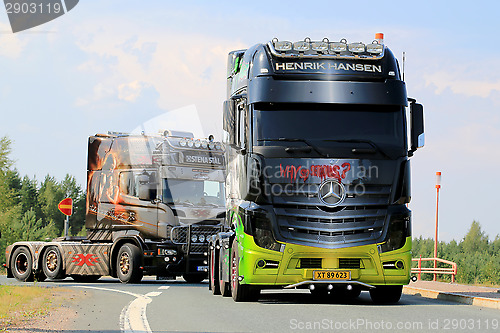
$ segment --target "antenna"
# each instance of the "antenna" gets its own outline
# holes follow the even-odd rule
[[[405,62],[406,60],[405,53],[403,50],[402,65],[402,80],[405,81]]]

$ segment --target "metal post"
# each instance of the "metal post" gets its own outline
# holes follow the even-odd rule
[[[436,172],[436,202],[436,206],[435,227],[435,234],[434,255],[434,268],[436,272],[437,264],[437,256],[438,236],[438,214],[439,196],[439,192],[441,185],[441,172]],[[437,281],[437,275],[435,272],[434,275],[433,281]]]
[[[418,262],[418,271],[419,269],[418,276],[418,280],[421,280],[421,261],[422,257],[421,254]]]
[[[64,226],[64,232],[65,240],[68,240],[69,232],[69,217],[70,216],[66,215],[66,218]]]

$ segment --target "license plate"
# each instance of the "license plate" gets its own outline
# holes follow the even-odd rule
[[[350,271],[313,271],[313,280],[350,280]]]
[[[208,266],[198,266],[197,269],[197,271],[201,272],[205,272],[208,271]]]

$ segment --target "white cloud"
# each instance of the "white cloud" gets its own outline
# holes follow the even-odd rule
[[[0,36],[0,56],[2,56],[15,59],[16,57],[18,59],[26,45],[26,39],[21,39],[18,35],[11,33],[2,33]],[[0,23],[0,31],[11,31],[10,25]]]
[[[135,102],[141,94],[143,88],[147,86],[148,85],[144,83],[137,80],[134,81],[127,84],[122,84],[118,86],[118,95],[119,99],[124,100],[130,102]]]
[[[491,81],[474,79],[468,77],[465,73],[456,71],[452,72],[443,71],[439,71],[431,74],[423,75],[427,86],[435,85],[435,94],[441,94],[446,89],[450,89],[453,93],[463,95],[470,97],[476,96],[486,98],[494,91],[500,92],[500,80]],[[479,72],[475,77],[482,77]]]

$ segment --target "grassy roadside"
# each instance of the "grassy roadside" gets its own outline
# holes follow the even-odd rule
[[[48,313],[51,303],[51,291],[47,288],[43,288],[36,286],[20,286],[0,285],[0,332],[7,330],[9,326],[18,324],[23,321],[31,319]]]

